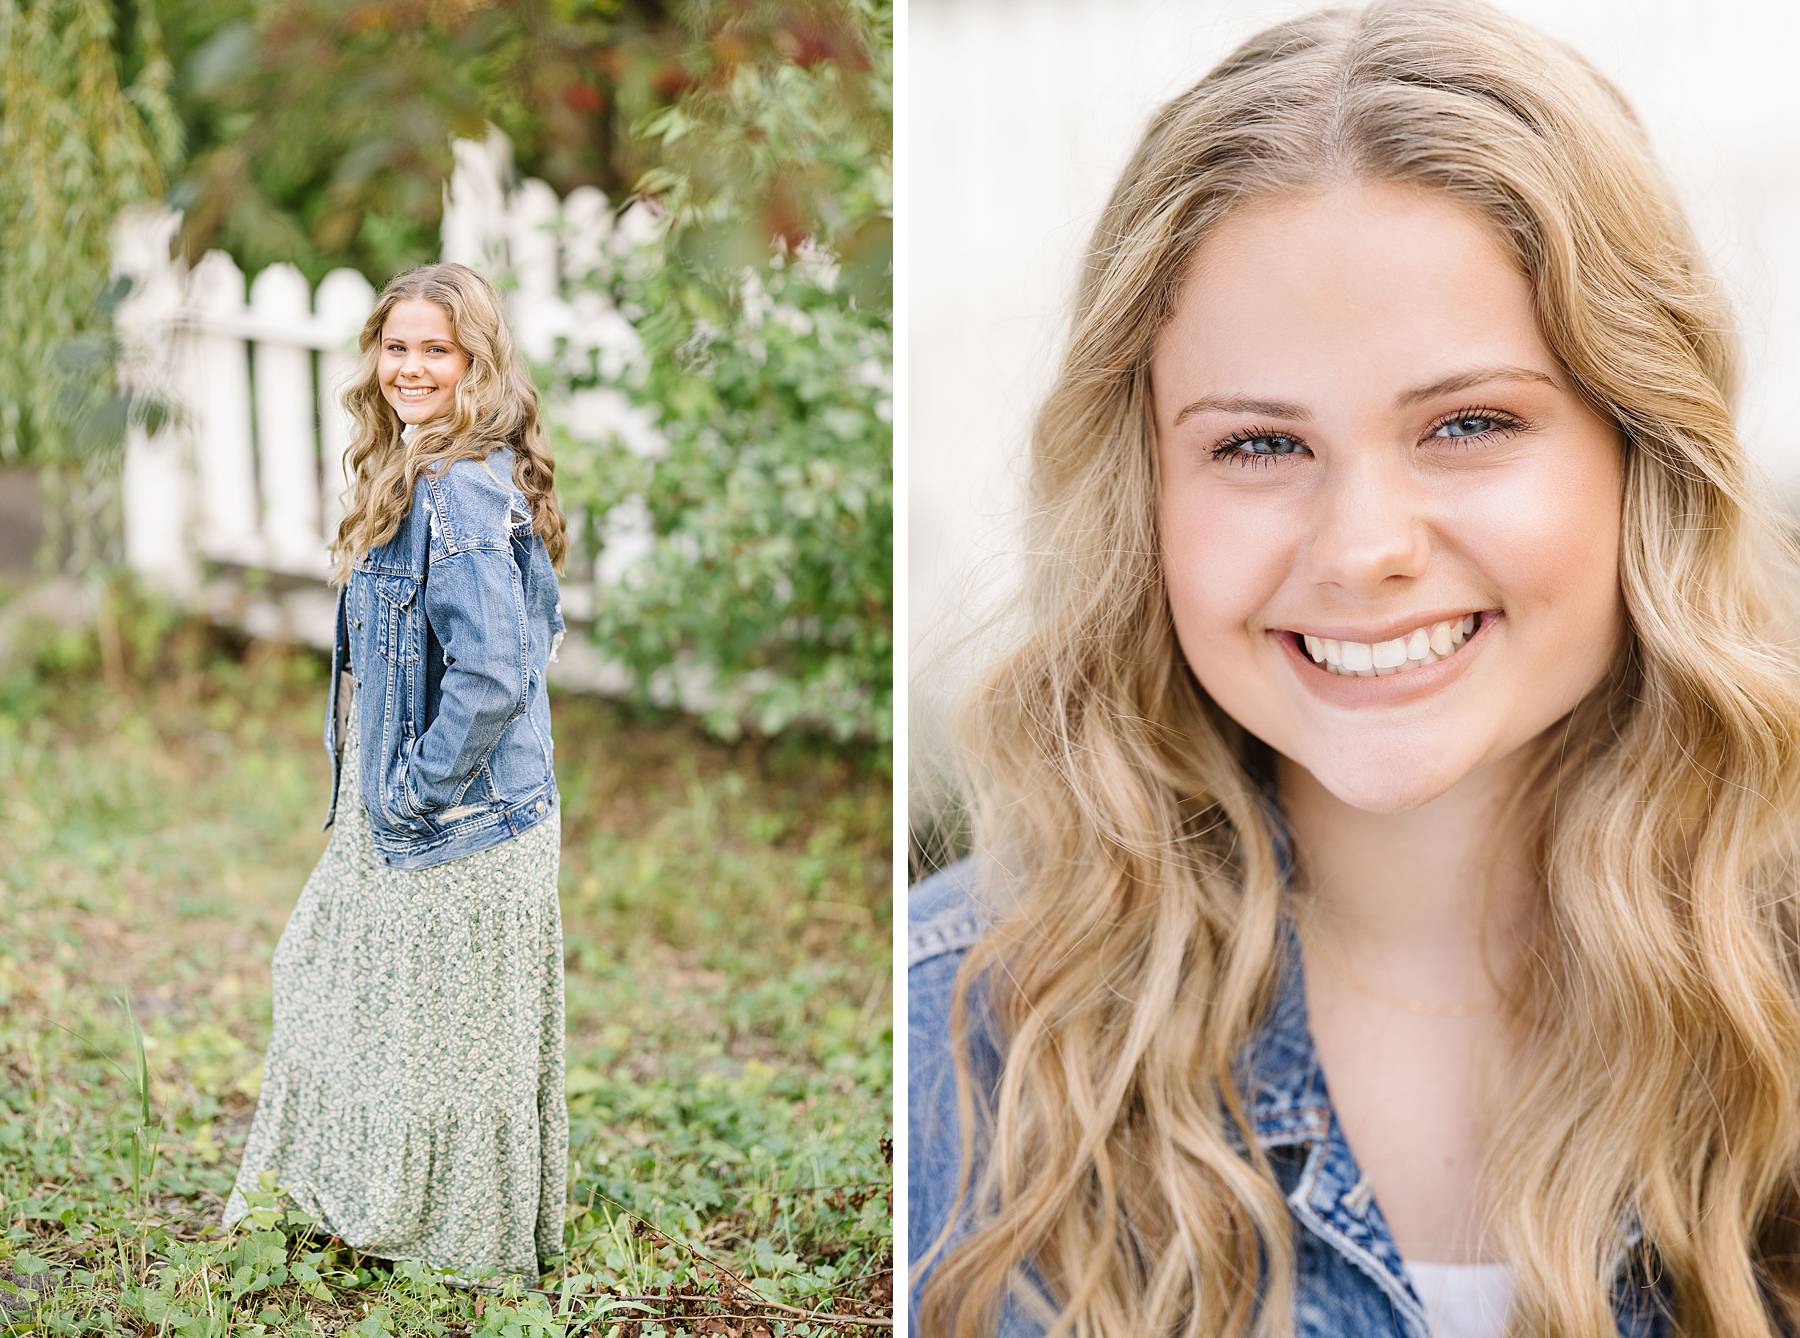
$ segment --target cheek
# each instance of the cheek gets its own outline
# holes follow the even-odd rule
[[[1279,522],[1277,508],[1252,505],[1223,505],[1203,489],[1165,489],[1159,501],[1162,564],[1173,623],[1187,659],[1202,683],[1229,671],[1250,644],[1252,620],[1269,602],[1291,564],[1292,528]]]
[[[1495,577],[1494,596],[1509,606],[1520,634],[1533,633],[1571,660],[1586,665],[1611,658],[1622,616],[1619,564],[1621,482],[1615,452],[1601,444],[1589,452],[1572,451],[1558,457],[1559,466],[1518,471],[1480,492],[1478,507],[1471,508],[1459,535],[1479,567]]]

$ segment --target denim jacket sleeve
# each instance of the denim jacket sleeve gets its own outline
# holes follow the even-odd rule
[[[423,599],[425,619],[443,649],[445,665],[437,714],[415,743],[406,769],[407,799],[421,813],[452,804],[458,788],[482,764],[510,722],[527,709],[530,685],[527,620],[523,584],[511,550],[508,527],[511,490],[478,460],[457,460],[442,476],[422,475],[432,532]]]

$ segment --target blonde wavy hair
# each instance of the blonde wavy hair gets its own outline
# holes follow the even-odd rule
[[[397,275],[385,286],[359,335],[360,369],[340,400],[352,422],[351,442],[345,454],[350,499],[330,547],[333,565],[330,584],[345,584],[354,565],[372,548],[391,539],[411,509],[417,476],[463,458],[482,459],[497,445],[513,449],[513,478],[533,511],[533,530],[541,536],[555,571],[563,572],[567,548],[565,520],[554,491],[555,463],[544,443],[537,390],[516,352],[499,295],[487,280],[464,264],[449,262],[420,266]],[[448,316],[452,336],[470,362],[455,384],[451,410],[422,424],[408,451],[400,436],[404,424],[382,393],[378,373],[382,331],[394,305],[407,299],[435,302]]]
[[[1617,424],[1623,455],[1621,578],[1628,630],[1608,678],[1544,739],[1498,825],[1533,856],[1543,891],[1541,932],[1504,1013],[1522,1058],[1484,1163],[1496,1243],[1515,1270],[1511,1336],[1613,1333],[1605,1275],[1626,1212],[1644,1225],[1638,1262],[1671,1285],[1684,1335],[1771,1335],[1775,1314],[1800,1324],[1800,919],[1794,897],[1800,786],[1800,623],[1792,604],[1800,553],[1733,433],[1737,373],[1730,315],[1633,112],[1616,88],[1573,51],[1485,5],[1425,2],[1317,11],[1255,35],[1155,116],[1105,208],[1085,257],[1065,357],[1031,435],[1024,631],[973,693],[958,723],[982,896],[1001,912],[957,976],[951,1023],[965,1140],[956,1207],[975,1227],[951,1248],[946,1229],[929,1248],[919,1331],[930,1336],[987,1334],[1027,1265],[1051,1288],[1056,1335],[1274,1335],[1292,1331],[1295,1251],[1289,1208],[1248,1121],[1237,1061],[1276,995],[1284,895],[1273,818],[1261,797],[1271,755],[1201,692],[1175,641],[1160,569],[1149,362],[1194,250],[1237,204],[1364,179],[1429,187],[1489,219],[1531,284],[1546,340],[1585,397]],[[974,1092],[969,1047],[977,1024],[991,1029],[1004,1061],[993,1096]],[[985,1165],[970,1175],[978,1127]]]

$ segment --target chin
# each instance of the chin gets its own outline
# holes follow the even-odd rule
[[[1453,758],[1437,757],[1433,765],[1420,766],[1416,755],[1386,758],[1377,751],[1353,759],[1293,758],[1294,764],[1304,769],[1322,787],[1347,806],[1372,814],[1393,814],[1411,811],[1445,794],[1468,774],[1469,769]]]

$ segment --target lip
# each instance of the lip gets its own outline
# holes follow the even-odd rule
[[[1428,612],[1412,616],[1410,621],[1393,622],[1374,629],[1355,629],[1346,625],[1291,627],[1282,630],[1342,641],[1347,640],[1371,644],[1405,637],[1418,628],[1428,628],[1436,623],[1461,619],[1471,613],[1489,614],[1495,611],[1463,606],[1435,612]]]
[[[1286,629],[1269,633],[1284,649],[1284,653],[1304,686],[1327,704],[1349,708],[1402,705],[1439,691],[1465,674],[1492,638],[1493,629],[1504,621],[1504,613],[1485,609],[1475,631],[1452,656],[1425,667],[1387,676],[1363,677],[1333,674],[1316,664],[1306,653],[1300,641]]]

